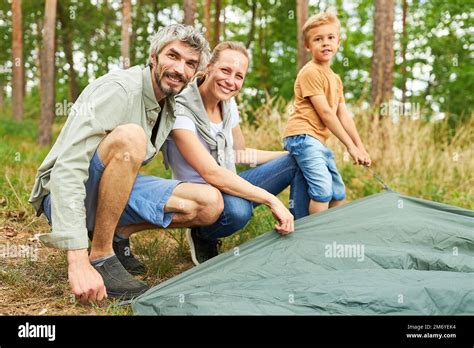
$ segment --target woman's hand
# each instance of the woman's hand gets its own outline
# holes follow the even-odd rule
[[[269,206],[275,219],[279,222],[275,225],[275,229],[278,233],[282,235],[286,235],[294,231],[294,217],[278,198],[274,197],[270,203]]]

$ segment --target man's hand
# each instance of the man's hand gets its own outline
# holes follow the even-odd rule
[[[69,250],[67,254],[68,262],[68,278],[71,289],[76,299],[82,303],[97,302],[107,297],[106,289],[102,277],[91,265],[88,258],[87,249],[81,249],[79,250]]]
[[[271,202],[269,206],[275,219],[279,222],[275,225],[275,229],[278,233],[282,235],[286,235],[294,231],[294,217],[276,196]]]

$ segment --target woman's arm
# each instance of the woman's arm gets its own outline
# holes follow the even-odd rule
[[[288,154],[288,152],[284,151],[271,151],[261,150],[250,148],[245,148],[245,139],[239,124],[237,126],[232,129],[232,133],[234,141],[234,146],[233,144],[235,163],[238,164],[259,165]]]
[[[175,142],[178,149],[183,157],[202,177],[207,183],[228,194],[240,197],[255,202],[267,205],[271,209],[274,216],[279,223],[275,227],[276,231],[282,234],[286,234],[294,230],[294,223],[292,215],[279,199],[263,189],[253,185],[231,171],[218,165],[210,153],[206,150],[193,131],[181,129],[176,129],[171,132],[171,136]]]

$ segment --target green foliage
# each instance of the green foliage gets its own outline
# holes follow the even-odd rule
[[[442,1],[407,0],[407,20],[406,61],[401,60],[401,2],[396,2],[394,89],[399,99],[403,81],[407,80],[407,102],[420,105],[426,118],[443,112],[448,116],[451,130],[471,117],[473,100],[474,73],[472,49],[474,45],[472,32],[473,22],[472,10],[464,3],[456,0]],[[287,0],[228,0],[222,2],[225,19],[222,40],[237,40],[249,45],[251,62],[240,101],[246,109],[254,109],[269,99],[290,101],[293,96],[293,86],[297,71],[296,64],[297,47],[296,32],[296,2]],[[69,80],[65,49],[65,38],[70,37],[74,54],[74,66],[80,91],[92,80],[121,66],[120,48],[121,32],[121,0],[93,1],[61,0],[58,5],[56,70],[56,103],[62,103],[69,98]],[[374,5],[372,0],[345,2],[341,0],[327,0],[314,3],[309,7],[309,16],[326,10],[337,11],[341,24],[341,47],[333,63],[333,70],[342,77],[346,99],[350,103],[367,99],[370,92],[370,74],[372,50]],[[150,37],[162,26],[182,20],[182,1],[170,0],[160,1],[138,0],[132,5],[131,64],[147,64]],[[24,0],[22,4],[23,20],[23,43],[27,91],[25,106],[26,118],[38,118],[40,106],[38,89],[39,85],[38,53],[42,38],[40,29],[44,18],[44,1]],[[11,78],[11,3],[5,1],[0,4],[0,80],[8,85]],[[203,29],[203,2],[197,1],[196,28]],[[211,18],[213,21],[215,8],[211,5]],[[256,12],[252,21],[252,9],[255,4]],[[402,76],[402,66],[406,67],[406,75]]]
[[[473,21],[472,12],[466,2],[454,0],[407,0],[407,59],[404,63],[401,58],[401,1],[396,3],[394,88],[399,97],[404,78],[401,73],[402,65],[406,66],[407,102],[420,104],[428,118],[431,114],[444,113],[449,117],[452,128],[470,118],[472,113],[473,95],[467,92],[473,90],[474,73],[472,49],[474,45],[472,33]],[[254,109],[270,97],[277,101],[278,96],[289,102],[293,96],[293,86],[297,71],[296,64],[297,45],[296,32],[296,2],[287,0],[222,0],[225,17],[222,39],[241,41],[249,45],[252,60],[240,102]],[[56,99],[59,104],[69,98],[68,65],[66,61],[64,39],[68,34],[71,38],[78,86],[81,91],[91,80],[121,66],[120,50],[121,30],[121,0],[93,1],[61,0],[58,5],[56,71]],[[337,11],[341,24],[342,45],[333,63],[333,69],[342,77],[347,101],[367,100],[370,90],[370,74],[373,32],[373,0],[365,0],[346,2],[339,0],[313,2],[309,9],[310,16],[324,10]],[[159,1],[137,0],[132,5],[131,65],[146,64],[150,38],[159,27],[182,19],[182,1],[172,0]],[[44,15],[44,1],[22,0],[24,53],[27,90],[26,118],[38,118],[39,106],[38,87],[39,83],[38,50],[41,45],[41,26]],[[0,4],[0,79],[9,84],[11,77],[11,3],[5,1]],[[203,29],[203,2],[197,1],[197,28]],[[254,21],[251,14],[254,3],[256,10]],[[67,22],[65,27],[59,19],[60,15]],[[213,5],[210,10],[213,19],[215,10]]]
[[[414,93],[408,92],[410,101],[419,103],[430,111],[438,111],[446,113],[452,126],[465,121],[472,116],[474,97],[468,91],[474,90],[474,72],[472,51],[474,44],[472,33],[473,24],[472,7],[466,6],[470,1],[465,2],[440,0],[426,1],[414,0],[408,2],[407,27],[408,42],[406,63],[409,80],[421,80],[424,85],[422,90]],[[395,67],[395,85],[401,88],[400,64]],[[424,69],[426,77],[419,77],[419,69]]]

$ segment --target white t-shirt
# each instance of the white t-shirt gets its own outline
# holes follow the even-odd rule
[[[172,170],[172,177],[177,180],[195,183],[205,183],[205,181],[193,167],[188,164],[179,151],[173,139],[169,135],[166,141],[167,141],[167,149],[169,164]],[[193,121],[187,117],[177,115],[172,129],[186,129],[194,132],[203,145],[208,150],[209,154],[211,151],[208,145],[197,131],[196,127]],[[230,121],[232,129],[238,125],[239,121],[239,114],[237,106],[234,100],[231,98],[230,109],[231,117]],[[223,122],[217,123],[210,122],[210,128],[212,136],[215,137],[217,133],[223,129]],[[230,135],[231,147],[233,143],[232,132]]]

